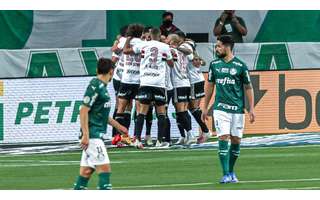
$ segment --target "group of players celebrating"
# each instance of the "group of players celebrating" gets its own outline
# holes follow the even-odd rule
[[[196,54],[194,42],[185,38],[182,33],[172,34],[167,37],[162,37],[159,28],[145,28],[137,23],[121,29],[121,36],[115,42],[112,48],[113,54],[112,59],[100,58],[97,64],[97,77],[91,80],[86,90],[80,112],[81,135],[80,142],[83,151],[80,166],[80,172],[73,189],[86,189],[89,179],[95,170],[99,176],[98,189],[111,189],[110,177],[111,171],[109,158],[101,136],[106,132],[107,123],[114,127],[112,143],[116,144],[122,141],[131,142],[128,131],[130,125],[132,105],[135,99],[136,115],[134,131],[134,146],[142,149],[141,135],[145,120],[147,134],[145,142],[148,145],[153,145],[150,135],[150,131],[152,120],[152,107],[155,107],[158,123],[158,135],[156,147],[166,147],[170,145],[170,122],[167,112],[168,105],[172,99],[176,112],[176,118],[181,136],[176,144],[191,144],[197,142],[204,142],[211,134],[204,122],[208,115],[208,108],[214,89],[216,89],[213,110],[214,123],[218,139],[218,153],[223,175],[219,183],[237,183],[238,179],[234,171],[234,166],[240,154],[240,143],[243,135],[245,118],[244,113],[245,106],[244,100],[246,95],[249,103],[248,115],[251,123],[255,122],[254,103],[254,96],[248,69],[245,63],[233,55],[234,42],[231,36],[220,36],[215,45],[215,53],[217,58],[210,63],[208,75],[208,85],[204,93],[204,78],[199,68],[204,61]],[[116,94],[116,108],[113,118],[109,117],[111,99],[107,90],[107,85],[112,79]],[[197,138],[191,133],[191,117],[188,111],[192,114],[202,129],[202,134]],[[202,112],[199,107],[199,100],[205,96]]]
[[[158,121],[158,135],[156,145],[158,147],[167,147],[172,144],[170,136],[170,129],[171,124],[168,115],[168,105],[172,101],[176,110],[176,120],[181,136],[175,144],[188,145],[195,143],[203,143],[211,134],[207,126],[201,119],[202,112],[199,106],[200,99],[205,96],[204,87],[204,78],[199,66],[205,64],[195,50],[195,44],[191,39],[186,39],[184,34],[180,32],[168,35],[167,37],[163,36],[158,28],[146,27],[139,24],[132,24],[120,29],[120,35],[114,43],[112,50],[112,60],[116,65],[113,79],[113,83],[116,94],[116,106],[114,114],[114,119],[122,125],[129,129],[131,118],[132,103],[135,103],[136,110],[133,143],[138,148],[143,148],[141,137],[144,124],[146,121],[146,130],[145,145],[151,146],[153,144],[150,132],[153,116],[153,107],[155,107],[156,114]],[[121,141],[130,145],[130,140],[129,136],[119,134],[114,128],[112,144],[120,144]],[[200,137],[196,138],[192,132],[191,123],[191,118],[188,109],[198,123],[202,131]]]

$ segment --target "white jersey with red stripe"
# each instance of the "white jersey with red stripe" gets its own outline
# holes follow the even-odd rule
[[[141,54],[139,53],[135,53],[137,54],[124,54],[124,72],[123,72],[121,81],[122,83],[131,84],[139,84],[140,82],[140,68]],[[135,46],[139,46],[143,44],[141,43],[146,43],[139,38],[134,38],[130,41],[130,45],[131,47]]]
[[[121,51],[118,53],[113,52],[112,55],[112,57],[114,57],[118,58],[118,60],[116,64],[116,67],[114,72],[113,79],[120,81],[121,81],[123,72],[124,70],[124,53],[123,55],[122,50],[126,41],[126,39],[125,37],[121,37],[117,46]]]
[[[188,73],[188,65],[189,61],[193,59],[193,55],[191,54],[187,56],[181,52],[176,49],[172,48],[171,49],[171,50],[174,62],[174,66],[171,71],[171,78],[172,84],[174,88],[185,87],[190,87],[190,83]]]
[[[189,62],[188,65],[188,76],[191,84],[192,84],[204,81],[205,80],[200,68],[198,68],[194,66],[193,66],[192,62]],[[190,50],[194,53],[194,50],[190,44],[191,43],[186,42],[184,43],[179,47],[181,47],[186,48]]]
[[[143,45],[137,45],[133,46],[133,50],[136,54],[141,53],[140,79],[140,86],[150,86],[154,87],[167,88],[167,76],[169,72],[167,66],[167,60],[172,60],[172,56],[171,54],[169,45],[155,40],[145,42]]]

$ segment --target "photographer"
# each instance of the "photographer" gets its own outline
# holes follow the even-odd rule
[[[222,35],[231,35],[235,43],[243,43],[243,36],[247,35],[247,29],[244,20],[240,17],[236,16],[234,10],[225,10],[217,20],[216,19],[215,25],[213,31],[215,36],[218,37]]]

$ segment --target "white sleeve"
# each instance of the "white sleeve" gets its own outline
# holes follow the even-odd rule
[[[138,44],[134,44],[136,45],[132,46],[132,48],[135,54],[139,54],[141,52],[141,48],[142,46]]]
[[[187,55],[187,59],[190,61],[192,61],[194,58],[194,56],[192,52],[191,54]]]
[[[187,43],[184,43],[180,45],[181,48],[185,48],[193,52],[193,49],[191,45]]]
[[[117,48],[122,49],[123,49],[126,41],[126,38],[120,38],[119,42],[117,46]]]
[[[173,58],[171,51],[169,47],[168,46],[165,50],[165,52],[167,55],[166,61],[167,60],[172,60]]]

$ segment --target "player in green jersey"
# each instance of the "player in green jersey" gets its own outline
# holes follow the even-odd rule
[[[90,178],[95,170],[99,176],[98,189],[111,189],[110,176],[111,171],[109,158],[104,144],[101,138],[103,134],[105,134],[108,124],[116,128],[120,132],[126,134],[128,130],[110,117],[109,114],[111,107],[111,99],[107,89],[107,85],[112,79],[114,68],[111,59],[100,58],[97,65],[97,77],[91,80],[86,90],[80,112],[80,123],[81,127],[80,144],[83,151],[80,166],[80,174],[74,186],[75,191],[76,190],[86,189]]]
[[[213,114],[215,127],[219,141],[219,149],[218,153],[222,168],[223,176],[219,183],[239,182],[234,172],[234,165],[240,153],[240,144],[244,128],[244,117],[245,95],[247,96],[250,108],[249,109],[249,120],[252,124],[255,120],[254,107],[254,96],[249,74],[246,64],[232,54],[234,42],[231,36],[224,35],[218,38],[215,48],[215,51],[218,58],[214,60],[210,63],[208,78],[208,83],[202,117],[203,120],[207,119],[208,113],[208,106],[214,90],[214,86],[216,87],[216,91],[214,103],[214,112]],[[229,149],[229,140],[231,140],[231,144]]]

